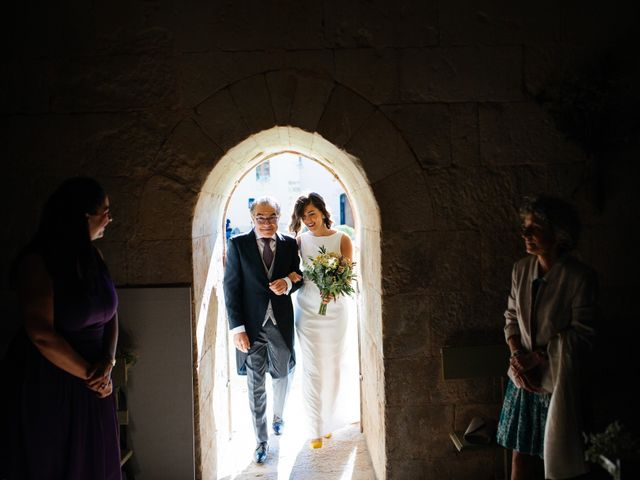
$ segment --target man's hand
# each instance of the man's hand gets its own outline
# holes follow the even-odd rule
[[[249,338],[246,332],[241,332],[234,335],[234,344],[237,349],[244,353],[247,353],[250,347],[250,343]]]
[[[269,285],[270,290],[274,292],[277,295],[281,295],[287,292],[288,286],[287,282],[283,279],[277,279],[277,280],[270,282]]]

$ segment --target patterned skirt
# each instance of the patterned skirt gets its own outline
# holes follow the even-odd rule
[[[508,449],[514,450],[521,453],[543,457],[543,446],[545,426],[551,394],[533,393],[517,388],[510,379],[506,388],[505,396],[497,431],[497,443]]]

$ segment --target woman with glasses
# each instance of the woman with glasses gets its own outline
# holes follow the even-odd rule
[[[97,182],[90,178],[79,177],[65,180],[46,202],[36,235],[18,257],[14,265],[12,277],[17,287],[24,328],[21,348],[13,348],[14,376],[19,384],[8,390],[16,393],[12,422],[13,431],[11,479],[82,479],[113,480],[121,478],[118,426],[111,374],[114,365],[118,332],[116,291],[103,258],[93,242],[101,237],[112,220],[108,196]]]
[[[526,198],[519,211],[522,223],[521,233],[528,255],[513,266],[511,291],[506,312],[505,337],[511,352],[506,391],[498,428],[497,440],[500,445],[512,450],[512,479],[564,479],[582,475],[587,471],[582,444],[581,387],[585,356],[590,348],[596,314],[596,300],[597,280],[595,272],[569,254],[576,247],[580,230],[580,222],[573,207],[561,199],[545,196]]]

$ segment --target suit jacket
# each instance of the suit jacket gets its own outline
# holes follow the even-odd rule
[[[229,325],[231,329],[243,325],[252,344],[260,334],[270,300],[277,325],[291,353],[290,370],[296,364],[293,352],[294,336],[294,322],[293,307],[290,294],[302,286],[302,281],[293,284],[289,295],[277,295],[269,289],[269,279],[258,248],[255,231],[253,231],[230,238],[228,242],[226,263],[224,275],[224,293]],[[277,233],[272,280],[283,278],[293,271],[301,273],[297,242],[291,237]],[[246,354],[236,350],[238,374],[246,374]]]

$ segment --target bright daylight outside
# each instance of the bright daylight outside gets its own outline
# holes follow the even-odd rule
[[[340,478],[355,479],[354,472],[360,436],[360,404],[356,297],[347,300],[348,323],[345,341],[345,350],[340,367],[341,377],[337,409],[345,420],[343,427],[333,432],[333,437],[325,440],[323,448],[315,450],[310,448],[310,426],[303,398],[302,376],[304,364],[299,339],[295,338],[296,365],[289,395],[284,411],[285,430],[281,436],[275,436],[271,428],[273,397],[270,378],[267,374],[267,418],[269,426],[269,461],[264,465],[255,465],[251,460],[256,444],[248,400],[247,377],[237,375],[233,340],[229,334],[229,399],[230,411],[226,419],[223,412],[216,411],[216,427],[225,434],[218,436],[218,479],[231,480],[241,478],[251,473],[252,478],[261,471],[270,478],[287,479],[296,477],[298,471],[313,468],[320,473],[323,467],[319,464],[332,462],[334,470],[337,465],[342,472]],[[314,192],[323,196],[334,223],[332,227],[349,235],[354,245],[354,260],[358,249],[354,233],[354,216],[342,185],[333,174],[317,162],[293,153],[283,153],[268,159],[246,174],[237,185],[226,211],[226,238],[252,230],[249,207],[258,198],[270,195],[281,204],[281,214],[278,225],[278,233],[292,235],[288,230],[294,203],[299,196]],[[331,458],[331,449],[341,442],[350,441],[349,450]]]

